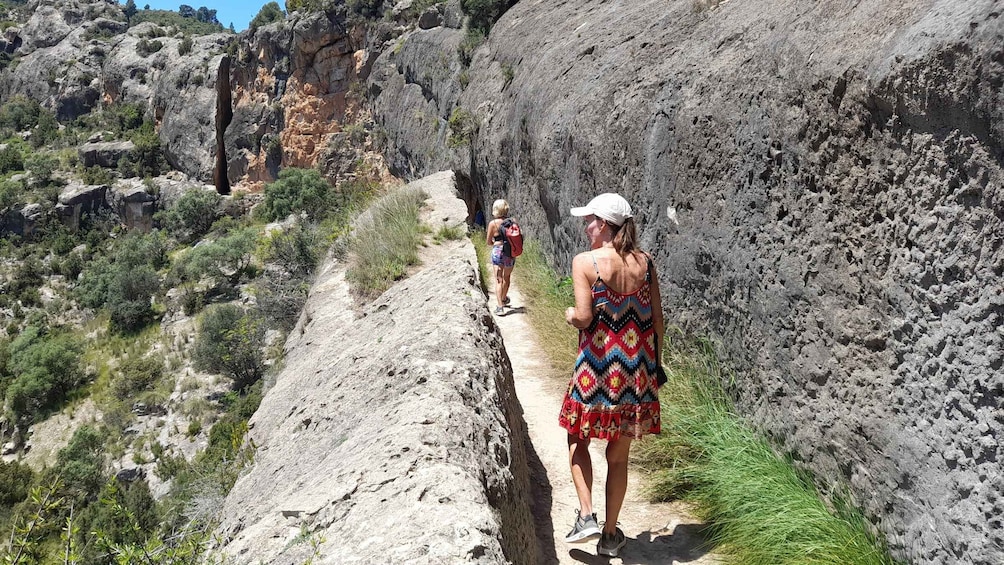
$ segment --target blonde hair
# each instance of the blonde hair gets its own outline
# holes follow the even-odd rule
[[[503,199],[495,200],[492,206],[492,213],[494,218],[506,218],[509,214],[509,206],[507,202]]]

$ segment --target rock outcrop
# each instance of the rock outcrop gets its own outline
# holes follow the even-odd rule
[[[25,10],[32,15],[23,25],[5,28],[2,48],[17,62],[0,71],[0,99],[6,100],[16,95],[24,95],[53,110],[60,120],[70,120],[97,109],[120,103],[137,104],[146,109],[158,127],[166,159],[174,168],[203,181],[211,179],[215,161],[216,73],[226,45],[234,36],[228,33],[190,37],[191,49],[179,49],[185,39],[181,33],[165,35],[165,30],[148,21],[128,28],[121,6],[113,0],[32,0]]]
[[[530,236],[538,238],[561,269],[584,244],[581,223],[566,211],[602,191],[620,191],[635,204],[643,246],[656,254],[668,321],[692,332],[710,333],[736,373],[734,395],[753,422],[778,440],[827,484],[848,483],[856,500],[887,536],[895,555],[920,563],[1004,563],[1004,478],[999,431],[1004,423],[1004,248],[1004,5],[994,0],[822,3],[805,0],[684,3],[523,0],[504,14],[465,70],[457,49],[462,32],[442,27],[411,32],[383,51],[369,79],[376,120],[388,132],[388,162],[403,176],[451,167],[469,176],[483,203],[505,196]]]
[[[469,241],[454,242],[416,273],[392,287],[374,303],[359,307],[348,291],[343,265],[335,259],[323,264],[299,323],[287,342],[285,366],[249,424],[251,440],[257,447],[252,469],[236,483],[223,508],[222,551],[239,562],[302,563],[314,554],[320,563],[540,563],[530,512],[525,427],[513,386],[511,368],[479,283],[476,256]],[[421,181],[434,209],[426,214],[438,224],[462,225],[468,210],[457,197],[452,172]]]

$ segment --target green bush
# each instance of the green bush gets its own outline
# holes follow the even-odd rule
[[[273,1],[265,4],[251,21],[249,25],[249,29],[254,30],[259,27],[283,20],[285,16],[277,2]]]
[[[517,0],[461,0],[461,8],[470,18],[470,23],[471,27],[481,30],[486,34],[494,23],[508,8],[515,4]]]
[[[265,329],[260,319],[231,304],[220,304],[208,308],[201,318],[199,325],[199,333],[194,346],[192,356],[198,369],[222,373],[233,379],[235,390],[242,390],[255,383],[263,376],[265,368],[263,351]]]
[[[279,180],[265,186],[265,201],[260,205],[263,218],[268,221],[282,220],[292,213],[306,212],[309,218],[320,218],[327,209],[328,193],[331,189],[330,185],[316,169],[287,168],[280,172]]]
[[[200,21],[194,17],[184,17],[177,12],[168,10],[142,10],[130,19],[130,26],[134,26],[147,21],[152,22],[162,27],[172,27],[186,35],[199,36],[222,32],[224,28],[217,22]]]
[[[11,143],[7,143],[0,151],[0,176],[11,172],[23,170],[24,164],[22,154],[17,144]]]
[[[272,233],[263,242],[262,247],[263,251],[262,258],[264,262],[277,265],[282,271],[300,279],[310,277],[320,260],[321,242],[316,227],[308,225],[297,224],[286,230]]]
[[[133,332],[143,327],[153,319],[155,313],[151,304],[151,298],[160,291],[160,278],[155,271],[167,264],[166,244],[163,235],[158,232],[146,234],[130,234],[117,241],[111,254],[115,257],[113,261],[102,255],[90,261],[81,275],[74,293],[82,305],[89,308],[108,308],[113,329],[122,332]]]
[[[77,503],[95,501],[105,484],[105,460],[104,456],[106,435],[102,430],[88,425],[83,425],[75,431],[67,446],[58,451],[56,466],[49,472],[60,476],[67,492]]]
[[[345,4],[348,9],[350,16],[370,20],[374,20],[382,17],[382,0],[346,0]]]
[[[150,298],[160,290],[160,281],[153,269],[145,265],[129,268],[123,265],[119,265],[108,285],[105,305],[109,311],[112,328],[120,332],[134,332],[146,326],[156,316]]]
[[[169,233],[183,243],[190,243],[197,240],[210,231],[213,224],[221,215],[220,206],[221,198],[219,194],[213,191],[198,189],[191,189],[184,193],[173,207],[157,214],[157,219]]]
[[[309,288],[308,281],[318,264],[322,250],[322,243],[317,229],[311,226],[296,225],[288,230],[274,234],[263,243],[263,261],[270,266],[256,282],[254,292],[259,313],[272,324],[287,331],[294,326],[306,300]]]
[[[146,122],[131,136],[135,147],[130,157],[123,157],[123,161],[119,163],[119,169],[126,177],[155,177],[160,175],[162,171],[168,168],[162,152],[160,141],[158,136],[154,131],[152,123]]]
[[[295,11],[311,12],[324,11],[326,4],[325,0],[286,0],[285,3],[286,12],[291,13]]]
[[[418,260],[417,250],[423,238],[419,210],[427,195],[420,190],[398,190],[384,197],[371,207],[369,221],[362,221],[351,239],[350,248],[353,258],[346,275],[355,292],[363,296],[371,297],[379,295],[395,281],[404,275],[408,266],[415,264]]]
[[[449,118],[448,123],[450,131],[450,135],[448,139],[448,144],[451,148],[469,144],[478,129],[478,125],[475,116],[462,108],[458,107],[453,110]]]
[[[163,47],[163,43],[158,40],[149,40],[145,38],[137,42],[136,49],[137,53],[142,57],[146,57],[153,53],[158,52]]]
[[[193,41],[191,37],[185,36],[178,46],[178,51],[179,55],[186,55],[192,52],[193,46]]]
[[[34,474],[30,467],[17,461],[8,462],[0,461],[0,507],[11,507],[20,502],[24,501],[28,496],[30,488],[33,482]]]
[[[469,27],[457,48],[459,57],[461,62],[465,67],[469,66],[472,60],[474,52],[485,42],[486,36],[485,31],[475,27]],[[469,74],[467,80],[469,83]]]
[[[47,185],[51,182],[53,173],[58,168],[58,161],[55,157],[48,153],[38,152],[32,152],[24,160],[24,168],[30,171],[35,182],[39,185]]]
[[[86,185],[109,185],[113,183],[115,179],[114,174],[109,170],[99,166],[90,166],[92,167],[83,168],[80,172],[80,178],[82,183]]]
[[[11,129],[15,131],[24,131],[33,128],[38,122],[39,115],[42,110],[38,102],[21,95],[16,95],[9,101],[0,106],[0,128],[4,128]]]
[[[158,382],[163,377],[164,365],[163,357],[155,356],[143,356],[141,357],[130,357],[123,361],[118,370],[118,376],[113,380],[112,389],[113,394],[120,400],[128,400],[137,393],[145,391]]]
[[[7,179],[0,179],[0,212],[11,208],[19,204],[23,203],[23,199],[25,192],[24,184],[18,181]]]
[[[36,327],[27,327],[10,345],[9,369],[14,376],[6,390],[6,400],[15,418],[24,423],[33,421],[45,411],[64,401],[67,394],[82,383],[84,379],[80,358],[83,348],[81,343],[70,334],[46,334]]]
[[[217,292],[226,293],[235,289],[242,279],[254,273],[253,253],[257,239],[257,231],[253,228],[244,228],[231,233],[216,241],[203,243],[181,255],[176,259],[172,267],[172,278],[182,283],[195,283],[207,278]]]

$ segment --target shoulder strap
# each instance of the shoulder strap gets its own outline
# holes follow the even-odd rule
[[[598,270],[598,266],[594,256],[592,252],[590,252],[590,256],[597,276],[597,280],[601,278]]]

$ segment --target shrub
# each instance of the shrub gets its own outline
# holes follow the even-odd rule
[[[380,18],[382,14],[381,10],[382,0],[346,0],[345,4],[350,14],[360,18],[372,20]]]
[[[145,38],[137,42],[136,51],[142,57],[146,57],[158,51],[163,47],[163,43],[159,40],[149,40]]]
[[[130,157],[124,157],[124,162],[120,162],[119,168],[125,176],[148,177],[157,177],[166,167],[166,163],[162,153],[160,141],[150,122],[145,122],[142,127],[131,136],[135,147]]]
[[[282,10],[277,2],[273,1],[262,6],[259,12],[251,21],[249,25],[249,29],[253,30],[259,27],[283,20],[284,16]]]
[[[321,217],[326,209],[326,205],[330,185],[316,169],[308,169],[288,168],[281,172],[278,180],[265,186],[265,199],[261,206],[261,213],[268,222],[286,218],[290,213],[305,211],[309,217],[316,218]]]
[[[7,143],[0,151],[0,176],[10,172],[23,170],[24,166],[23,158],[20,150],[16,143]]]
[[[59,137],[59,125],[53,113],[45,109],[40,109],[38,116],[37,122],[32,132],[30,140],[31,145],[36,149],[49,144]]]
[[[31,172],[34,182],[39,185],[48,185],[52,179],[52,175],[58,166],[58,162],[56,158],[47,153],[37,152],[32,152],[24,160],[24,167]]]
[[[109,312],[112,328],[120,332],[136,332],[152,320],[155,314],[150,298],[160,290],[160,281],[153,269],[146,265],[131,268],[118,263],[113,276],[109,282],[105,304]]]
[[[173,236],[183,243],[189,243],[198,239],[208,232],[221,213],[219,207],[221,200],[220,195],[214,191],[198,189],[191,189],[184,193],[173,207],[168,210],[158,213],[157,217],[163,227]]]
[[[130,21],[130,26],[134,26],[147,21],[155,23],[163,27],[172,27],[182,33],[189,35],[198,36],[221,32],[224,28],[216,21],[207,22],[198,20],[197,17],[184,17],[177,12],[169,10],[151,10],[147,9],[138,12]]]
[[[38,118],[41,111],[41,107],[38,102],[23,96],[17,95],[7,102],[0,106],[0,128],[8,128],[17,131],[25,131],[35,126],[38,122]]]
[[[462,63],[465,67],[470,65],[474,51],[483,44],[486,38],[485,32],[480,29],[471,27],[473,28],[468,28],[463,38],[457,48],[459,57]]]
[[[517,0],[461,0],[461,7],[464,12],[469,15],[471,27],[481,30],[486,34],[494,23],[509,7],[515,4]]]
[[[192,353],[193,359],[199,369],[227,374],[233,381],[235,389],[242,390],[260,380],[265,371],[264,356],[262,350],[264,343],[264,326],[258,318],[231,304],[223,304],[210,307],[201,317],[198,336]]]
[[[421,190],[399,190],[386,196],[371,207],[369,219],[361,222],[351,240],[350,249],[354,257],[346,276],[357,293],[364,296],[377,296],[404,275],[408,266],[416,263],[418,259],[417,249],[422,239],[421,225],[418,214],[421,206],[427,196]]]
[[[192,52],[193,44],[193,39],[189,36],[185,36],[178,46],[178,51],[179,55],[186,55]]]
[[[299,278],[306,278],[312,274],[319,261],[319,250],[320,242],[316,228],[298,224],[284,231],[271,233],[262,244],[263,252],[262,261],[274,264],[283,272]]]
[[[82,367],[79,360],[83,347],[76,339],[67,334],[46,335],[36,327],[28,327],[11,343],[9,364],[12,374],[16,375],[7,387],[6,396],[8,404],[15,418],[24,423],[34,421],[45,410],[65,400],[67,394],[82,382]]]
[[[286,0],[285,3],[286,12],[291,13],[295,11],[312,12],[321,11],[325,9],[325,4],[324,0]]]
[[[49,472],[59,474],[69,494],[79,501],[94,500],[105,484],[104,445],[106,435],[100,430],[88,425],[83,425],[75,431],[67,446],[58,451],[56,467]]]
[[[81,182],[86,185],[109,185],[113,183],[115,179],[113,173],[109,170],[99,166],[91,166],[80,171]]]
[[[17,461],[7,462],[0,460],[0,507],[11,507],[27,498],[34,478],[34,473],[30,467]]]
[[[177,258],[172,268],[172,276],[182,282],[197,282],[204,278],[208,278],[215,289],[220,292],[226,292],[234,289],[244,277],[250,275],[254,269],[252,253],[256,243],[256,229],[246,228],[234,232],[216,241],[201,244]]]
[[[448,121],[448,125],[450,130],[450,135],[448,139],[448,144],[451,148],[469,144],[477,130],[477,123],[474,115],[460,107],[458,107],[453,110]]]

